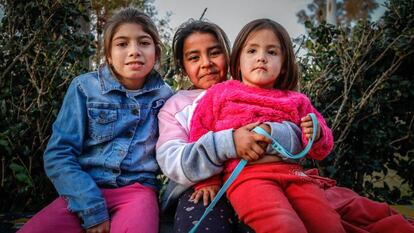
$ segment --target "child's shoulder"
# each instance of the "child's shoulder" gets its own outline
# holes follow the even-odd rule
[[[288,90],[290,91],[286,91],[287,95],[290,99],[298,104],[311,104],[311,102],[309,98],[306,94],[296,91]]]
[[[173,102],[179,102],[183,100],[189,101],[190,100],[192,101],[198,97],[204,90],[200,89],[195,89],[193,90],[180,90],[175,93],[168,101]]]
[[[81,84],[95,82],[99,83],[98,76],[98,75],[97,71],[92,71],[80,75],[74,78],[73,77],[72,84],[77,84],[75,85]]]
[[[303,93],[298,91],[288,91],[292,94],[291,95],[298,97],[296,98],[306,99],[304,100],[309,100],[309,97]]]
[[[193,90],[180,90],[178,91],[172,96],[168,99],[163,107],[165,109],[180,109],[188,105],[191,105],[198,96],[204,92],[204,90],[200,89],[197,89]]]
[[[292,90],[285,90],[285,91],[287,94],[288,95],[292,97],[307,99],[308,99],[307,95],[298,91]]]

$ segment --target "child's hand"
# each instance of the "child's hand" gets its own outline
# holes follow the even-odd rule
[[[254,127],[259,126],[259,123],[252,123],[245,126],[241,127],[233,132],[233,137],[237,154],[238,157],[244,159],[248,161],[254,161],[260,159],[264,155],[265,149],[268,143],[271,143],[271,139],[268,138],[263,135],[258,134],[251,131]],[[267,131],[270,131],[270,129],[264,128],[269,126],[262,124],[266,126],[262,127]]]
[[[307,139],[311,138],[311,137],[313,133],[313,123],[311,117],[308,115],[301,119],[301,123],[300,125],[302,129],[302,130],[305,135]],[[320,125],[319,123],[317,129],[316,137],[314,140],[315,142],[319,140],[321,132]]]
[[[213,185],[209,186],[203,187],[193,193],[190,198],[190,201],[192,201],[197,204],[201,197],[203,199],[204,206],[207,206],[209,203],[209,199],[212,201],[218,192],[220,188],[220,186],[216,185]]]
[[[109,233],[110,229],[110,221],[108,220],[104,222],[90,228],[86,229],[86,233]]]

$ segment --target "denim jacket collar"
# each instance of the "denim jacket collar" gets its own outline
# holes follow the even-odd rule
[[[128,91],[114,76],[112,72],[109,68],[108,65],[103,65],[99,67],[98,76],[100,82],[101,90],[103,95],[115,90],[126,92]],[[157,90],[164,86],[165,84],[162,79],[161,75],[156,71],[153,69],[149,75],[146,79],[144,86],[135,94],[141,94],[155,90]]]

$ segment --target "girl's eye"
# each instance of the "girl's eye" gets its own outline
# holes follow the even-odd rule
[[[116,44],[116,46],[121,47],[126,47],[127,45],[127,43],[125,42],[120,42]]]
[[[267,52],[271,55],[277,55],[277,52],[273,50],[271,50]]]
[[[256,50],[254,49],[249,49],[248,48],[247,53],[252,54],[256,52]]]
[[[151,44],[151,42],[147,41],[142,41],[141,40],[140,45],[145,46],[147,46]]]
[[[214,57],[218,57],[217,56],[222,54],[222,51],[219,49],[214,49],[216,50],[212,50],[210,53],[210,56]]]
[[[193,62],[198,60],[199,58],[199,56],[191,56],[187,58],[189,61],[193,61]]]

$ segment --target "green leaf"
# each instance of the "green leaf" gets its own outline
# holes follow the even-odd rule
[[[24,174],[16,174],[16,179],[21,182],[24,183],[30,183],[30,180],[28,176]]]
[[[9,147],[9,144],[7,140],[1,139],[0,140],[0,146]]]
[[[15,163],[11,163],[9,166],[12,171],[16,173],[25,173],[25,168],[22,166]]]

